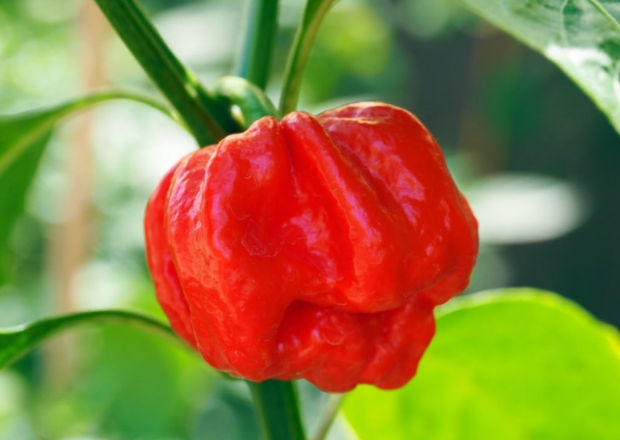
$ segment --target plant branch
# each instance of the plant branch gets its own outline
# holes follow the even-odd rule
[[[179,61],[165,43],[142,9],[135,0],[95,0],[100,8],[125,44],[155,84],[171,103],[201,146],[213,143],[235,128],[232,120],[220,103],[207,93],[199,83],[195,76]]]
[[[304,9],[301,22],[299,26],[290,52],[287,61],[284,77],[284,82],[279,106],[280,112],[284,115],[296,109],[304,69],[321,22],[334,0],[308,0]]]
[[[248,0],[244,37],[242,41],[242,47],[235,71],[236,75],[244,78],[263,90],[267,83],[278,22],[278,0]]]

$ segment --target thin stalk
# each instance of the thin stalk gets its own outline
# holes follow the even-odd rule
[[[270,380],[260,383],[247,381],[250,388],[257,412],[259,416],[261,426],[264,440],[305,440],[305,436],[299,411],[298,401],[294,382]]]
[[[136,0],[95,0],[102,12],[151,79],[174,107],[200,145],[207,145],[220,139],[228,132],[234,130],[234,123],[221,104],[202,88],[197,79],[177,58],[165,43]]]
[[[278,13],[278,0],[248,0],[244,37],[242,41],[242,47],[235,71],[236,75],[246,79],[263,90],[267,83],[277,29]]]
[[[311,438],[311,440],[324,440],[326,437],[338,413],[341,404],[346,394],[331,394],[324,409],[320,416],[315,433]]]
[[[301,22],[299,26],[290,52],[288,56],[284,77],[284,82],[279,106],[280,112],[284,115],[295,110],[299,96],[304,69],[321,22],[334,0],[308,0],[304,9]]]

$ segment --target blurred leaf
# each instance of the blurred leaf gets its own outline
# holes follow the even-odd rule
[[[317,40],[317,48],[325,52],[324,56],[332,58],[328,61],[332,70],[335,65],[344,71],[368,78],[376,77],[385,67],[390,60],[391,44],[390,29],[370,4],[363,2],[341,2],[336,4],[325,19]],[[331,75],[336,75],[337,71],[331,70]],[[326,65],[322,69],[329,69]],[[369,57],[369,52],[374,55]]]
[[[616,330],[599,322],[578,306],[556,295],[532,289],[506,289],[464,297],[443,308],[438,316],[436,337],[420,365],[419,372],[409,384],[397,391],[382,391],[367,386],[359,387],[345,401],[345,413],[361,439],[429,439],[440,440],[495,439],[512,440],[539,439],[552,440],[587,439],[620,439],[620,341]]]
[[[541,53],[561,68],[572,80],[576,82],[608,117],[616,130],[620,133],[620,33],[620,2],[613,0],[510,0],[501,2],[490,0],[463,0],[473,11],[490,22]]]
[[[411,0],[397,3],[393,9],[393,20],[400,24],[409,32],[417,38],[435,38],[446,32],[457,30],[468,19],[467,15],[463,13],[463,3],[459,0]]]
[[[58,122],[64,117],[77,111],[84,110],[94,104],[113,99],[128,99],[146,104],[160,111],[174,119],[176,119],[169,109],[162,104],[150,97],[131,92],[111,90],[93,93],[48,108],[11,115],[0,115],[0,177],[12,163],[29,148],[47,134],[53,127]]]
[[[21,357],[47,339],[62,331],[67,330],[79,325],[88,324],[97,324],[115,322],[142,327],[176,339],[171,329],[161,322],[144,315],[123,311],[95,311],[78,313],[36,321],[32,323],[12,328],[0,329],[0,369]]]
[[[209,382],[215,382],[216,376],[195,352],[181,349],[158,338],[149,337],[126,327],[105,327],[100,342],[92,352],[87,354],[85,362],[73,379],[74,386],[73,403],[87,413],[96,422],[98,438],[119,439],[189,439],[190,428],[196,417],[192,399],[202,402],[208,398]],[[50,438],[61,438],[63,433],[67,433],[66,429],[61,432],[46,432]],[[86,347],[79,346],[82,353]],[[58,395],[51,398],[58,401]]]
[[[6,276],[8,261],[6,249],[12,226],[23,210],[24,204],[28,189],[36,173],[39,163],[50,137],[51,130],[54,124],[68,112],[67,103],[50,109],[8,116],[0,116],[0,187],[7,189],[0,192],[0,208],[2,212],[0,219],[0,285]]]
[[[381,17],[368,2],[337,2],[323,21],[316,43],[309,58],[304,75],[304,105],[307,101],[324,104],[339,95],[380,94],[376,89],[386,80],[385,75],[393,54],[393,50],[389,25]]]
[[[100,102],[112,99],[128,99],[144,103],[153,107],[172,117],[175,117],[163,105],[145,96],[123,91],[105,91],[84,96],[49,108],[12,115],[0,115],[0,188],[4,188],[0,195],[0,208],[2,212],[0,219],[0,284],[2,280],[1,275],[7,264],[7,255],[6,251],[8,239],[13,225],[23,210],[24,204],[28,189],[35,175],[41,158],[45,150],[52,129],[56,123],[66,116]]]
[[[50,132],[46,131],[30,143],[30,148],[15,160],[9,168],[0,173],[0,188],[7,189],[0,192],[0,209],[2,213],[0,217],[0,286],[7,277],[8,279],[9,266],[8,255],[6,249],[11,230],[14,223],[23,210],[27,191],[36,172],[41,158],[50,137]],[[0,120],[0,136],[4,135],[2,124]],[[0,144],[0,149],[5,145]]]

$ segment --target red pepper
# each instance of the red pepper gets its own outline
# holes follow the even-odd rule
[[[477,223],[467,203],[451,179],[439,146],[424,126],[408,111],[383,103],[365,102],[334,109],[316,117],[303,112],[290,113],[279,122],[271,116],[258,120],[244,133],[228,136],[219,143],[188,155],[167,174],[148,202],[145,223],[148,264],[155,283],[157,297],[176,332],[198,350],[212,367],[255,381],[305,378],[325,391],[344,392],[363,382],[383,388],[402,387],[415,373],[419,361],[434,333],[433,308],[462,291],[467,286],[477,253]]]

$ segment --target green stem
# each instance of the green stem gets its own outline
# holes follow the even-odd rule
[[[269,380],[261,383],[247,381],[251,391],[255,406],[259,415],[264,440],[305,440],[305,436],[301,420],[295,386],[293,382],[273,380]]]
[[[278,0],[248,0],[245,30],[242,47],[235,71],[238,76],[245,78],[263,90],[267,83],[277,28],[278,10]]]
[[[165,43],[140,6],[133,0],[95,0],[98,5],[125,44],[152,80],[175,108],[200,145],[210,144],[222,138],[227,132],[234,131],[235,127],[232,120],[221,104],[205,91],[196,78],[176,57]]]
[[[281,113],[285,115],[295,110],[299,95],[304,69],[321,22],[334,0],[308,0],[304,9],[301,22],[299,26],[290,52],[288,58],[284,76],[284,82],[279,107]]]

